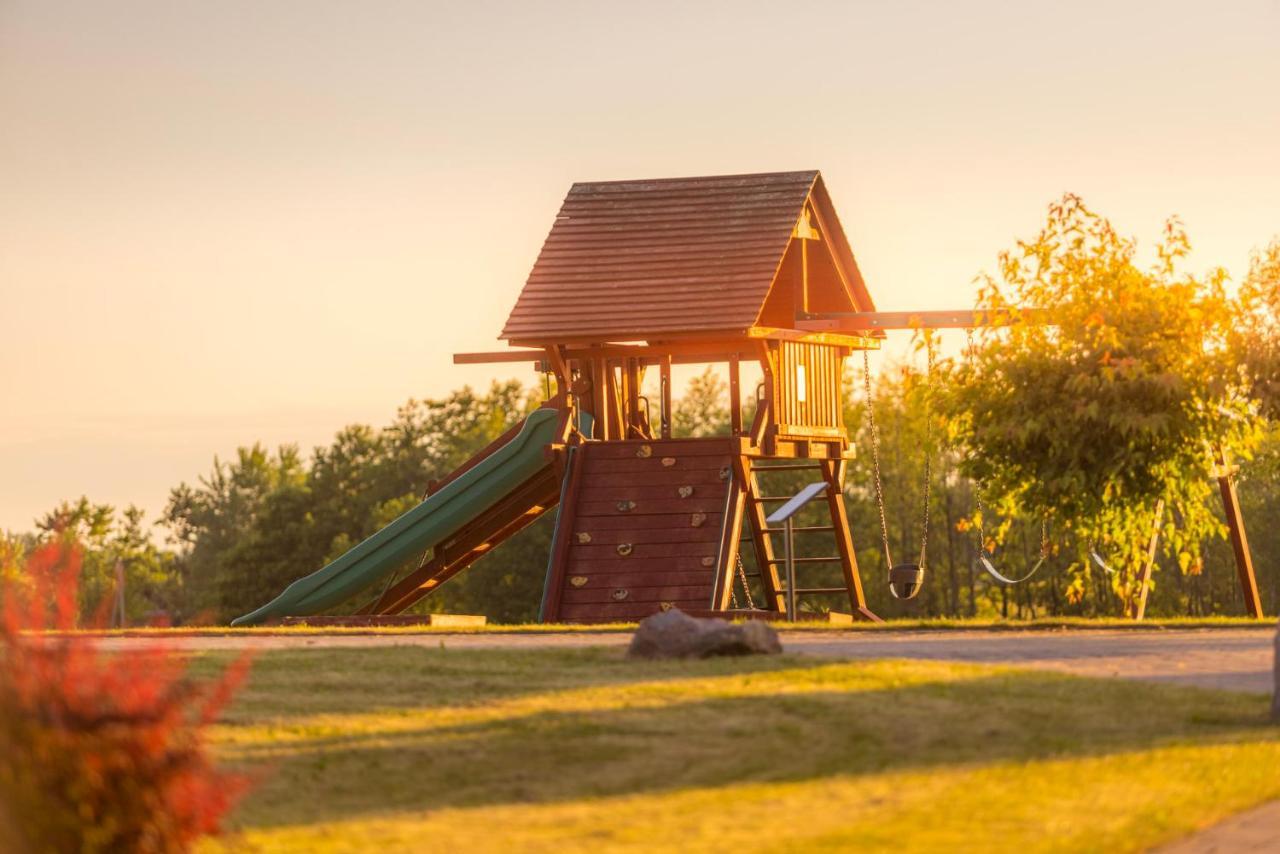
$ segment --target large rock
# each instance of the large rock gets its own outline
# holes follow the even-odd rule
[[[715,656],[782,653],[782,648],[777,632],[765,622],[749,621],[736,625],[720,619],[698,619],[673,608],[643,619],[634,635],[627,654],[632,658],[703,658]]]

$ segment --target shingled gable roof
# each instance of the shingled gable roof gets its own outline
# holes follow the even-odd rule
[[[780,278],[793,232],[807,205],[825,248],[822,254],[841,308],[853,311],[875,309],[818,171],[631,181],[576,183],[571,187],[500,338],[529,345],[569,341],[650,341],[689,335],[744,335],[752,326],[781,326],[776,309],[765,324],[761,316],[776,278]]]

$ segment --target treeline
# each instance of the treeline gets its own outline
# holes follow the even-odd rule
[[[0,539],[0,567],[20,575],[23,555],[38,541],[61,537],[79,542],[85,554],[82,612],[90,616],[113,591],[118,566],[124,577],[127,620],[134,625],[163,618],[176,623],[222,623],[263,603],[295,579],[320,567],[418,502],[429,483],[447,474],[541,402],[542,390],[507,381],[480,394],[467,387],[442,399],[409,401],[387,427],[349,426],[307,456],[297,447],[243,446],[231,460],[216,460],[207,475],[174,488],[158,524],[164,543],[158,546],[140,509],[118,510],[83,499],[62,505],[37,520],[35,532]],[[930,452],[921,405],[922,372],[900,364],[881,372],[873,384],[886,527],[894,560],[914,559],[921,547],[925,463],[929,457],[932,500],[927,548],[929,573],[922,595],[908,603],[891,599],[885,581],[885,561],[872,468],[861,376],[848,378],[846,422],[859,453],[848,469],[845,487],[849,518],[870,606],[880,615],[1018,617],[1119,615],[1121,605],[1102,567],[1078,559],[1081,548],[1061,519],[1046,530],[1049,557],[1029,581],[1011,586],[998,583],[979,567],[974,485],[959,474],[960,453],[937,434]],[[522,622],[537,619],[553,516],[549,514],[417,606],[430,610],[485,614],[497,622]],[[1203,563],[1184,569],[1162,554],[1148,608],[1149,616],[1241,614],[1242,606],[1230,545],[1220,537],[1203,544]],[[1240,471],[1239,484],[1265,606],[1271,615],[1280,607],[1280,544],[1273,535],[1280,522],[1280,437],[1273,433]],[[728,428],[726,383],[710,371],[694,381],[677,405],[674,422],[680,435],[724,434]],[[1034,566],[1042,554],[1041,519],[983,519],[987,532],[1006,526],[990,559],[1007,577],[1020,577]],[[800,582],[806,587],[838,582],[837,569],[813,563]],[[832,554],[829,537],[813,534],[799,544],[802,555]],[[808,478],[804,472],[774,475],[770,491],[798,489]],[[847,602],[832,596],[815,598],[807,607],[847,610]],[[752,573],[755,559],[744,543],[744,570]]]

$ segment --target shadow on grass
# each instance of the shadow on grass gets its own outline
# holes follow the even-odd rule
[[[377,813],[519,803],[543,803],[752,782],[789,782],[959,765],[1107,755],[1175,743],[1213,744],[1240,740],[1280,740],[1280,731],[1264,727],[1265,699],[1176,687],[1068,677],[1045,673],[984,671],[965,666],[851,662],[782,658],[651,664],[623,662],[616,651],[448,651],[405,649],[349,651],[356,659],[331,661],[303,703],[295,695],[301,685],[275,683],[278,667],[295,674],[293,653],[265,656],[254,678],[259,683],[233,713],[231,724],[277,719],[286,730],[291,714],[394,712],[360,731],[334,731],[279,746],[263,763],[272,771],[238,816],[242,826],[265,827],[345,819]],[[452,708],[495,715],[486,719],[394,724],[410,711]],[[557,709],[556,702],[600,693],[601,708]],[[492,708],[524,697],[528,707]],[[624,688],[606,696],[596,688]],[[397,689],[386,697],[389,675]]]

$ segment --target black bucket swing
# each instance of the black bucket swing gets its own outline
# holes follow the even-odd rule
[[[923,521],[920,551],[918,562],[894,564],[891,555],[879,461],[879,436],[874,414],[874,401],[871,384],[868,351],[863,349],[863,367],[868,429],[870,433],[874,487],[890,590],[894,598],[906,600],[916,598],[923,585],[925,576],[930,508],[931,458],[926,453],[924,471],[923,498]],[[925,417],[926,421],[926,451],[932,448],[932,418],[930,395],[926,393]],[[926,339],[927,369],[927,383],[932,381],[934,356],[932,340]]]

